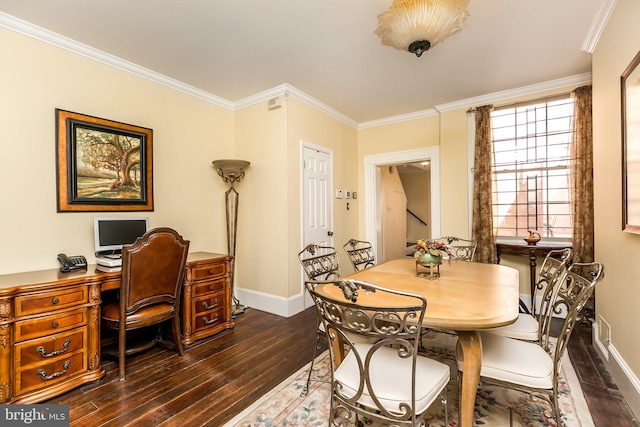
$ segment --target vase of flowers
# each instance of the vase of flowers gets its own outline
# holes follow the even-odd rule
[[[443,240],[418,240],[415,252],[414,253],[414,257],[418,263],[425,266],[430,265],[440,265],[442,262],[443,253],[452,256],[449,248]]]

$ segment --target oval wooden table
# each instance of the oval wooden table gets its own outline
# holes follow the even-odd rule
[[[424,327],[452,330],[456,332],[464,354],[464,365],[460,395],[460,418],[459,426],[471,427],[473,423],[473,413],[476,393],[479,380],[482,352],[478,330],[507,325],[514,322],[518,317],[519,275],[517,270],[506,266],[462,261],[444,261],[440,267],[440,277],[433,280],[416,275],[416,264],[412,258],[389,261],[351,275],[346,278],[361,280],[384,287],[422,295],[428,300],[423,323]],[[375,298],[375,293],[368,296]]]

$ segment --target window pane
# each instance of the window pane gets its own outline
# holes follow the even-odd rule
[[[563,99],[516,107],[511,107],[494,110],[492,114],[494,228],[497,236],[527,236],[530,230],[536,230],[544,237],[559,237],[570,238],[572,225],[569,182],[570,148],[574,133],[573,124],[573,100],[568,97]]]

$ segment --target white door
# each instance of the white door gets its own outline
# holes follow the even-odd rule
[[[303,149],[303,163],[302,167],[303,173],[302,197],[303,229],[303,247],[312,243],[324,246],[334,246],[333,235],[332,160],[332,155],[330,151],[323,148],[304,144]],[[305,308],[312,306],[312,301],[303,287],[305,298]]]

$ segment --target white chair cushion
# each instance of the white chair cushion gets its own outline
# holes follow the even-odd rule
[[[553,389],[553,374],[554,367],[552,358],[540,345],[494,334],[481,332],[482,356],[481,376],[534,388]],[[462,371],[464,362],[460,345],[456,352],[459,370]]]
[[[369,374],[374,391],[384,408],[393,413],[400,413],[399,408],[400,403],[411,402],[411,392],[412,358],[399,358],[397,350],[389,347],[382,347],[375,352],[371,362]],[[417,414],[424,412],[433,402],[448,383],[450,378],[449,366],[423,356],[418,356],[416,364],[416,406],[415,410]],[[353,351],[350,351],[334,374],[335,380],[340,381],[343,385],[342,393],[348,397],[352,397],[356,394],[359,384],[360,376],[356,358]],[[370,408],[376,408],[365,383],[365,389],[359,403]],[[371,344],[355,343],[356,350],[361,356],[363,363],[367,352],[372,346]]]
[[[538,329],[539,325],[537,320],[532,315],[525,313],[520,313],[516,321],[512,324],[497,328],[487,329],[486,332],[498,335],[505,336],[521,340],[530,341],[538,341]]]

